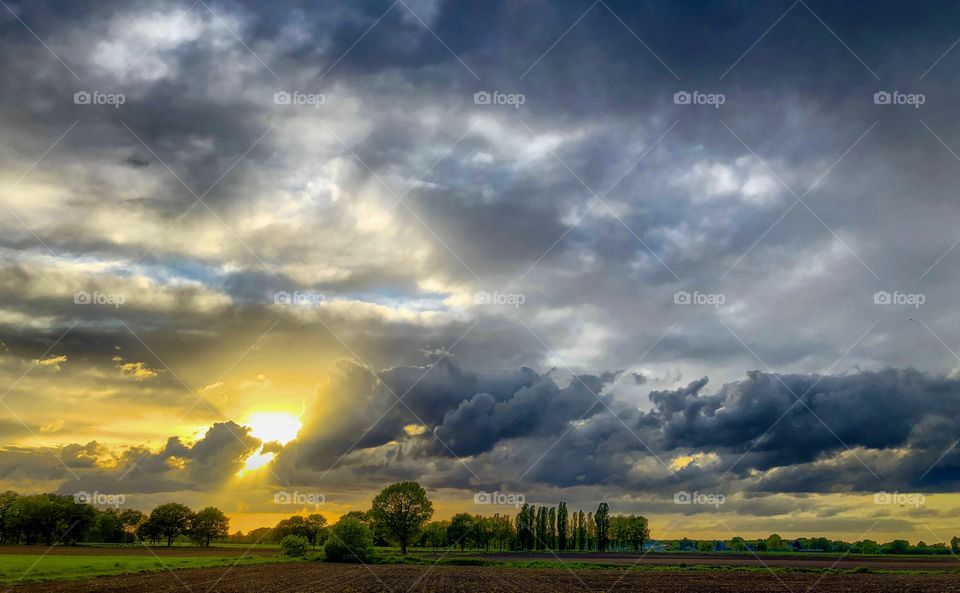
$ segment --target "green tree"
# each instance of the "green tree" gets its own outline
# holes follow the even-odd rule
[[[577,522],[577,532],[578,550],[583,551],[588,550],[586,522],[584,513],[581,509],[578,513]]]
[[[190,508],[185,505],[178,503],[166,503],[153,509],[149,518],[160,537],[165,538],[167,542],[168,547],[172,546],[174,539],[178,536],[185,533],[189,530],[191,521],[193,517],[193,513]]]
[[[568,512],[566,503],[564,501],[560,501],[558,505],[557,514],[557,547],[560,552],[564,551],[567,547]]]
[[[280,547],[283,555],[291,557],[303,557],[306,555],[309,543],[306,537],[294,535],[286,535],[280,542]]]
[[[102,543],[121,543],[124,534],[119,512],[115,509],[110,508],[101,511],[97,511],[93,526],[87,536],[90,540]]]
[[[315,547],[323,544],[326,538],[327,530],[327,520],[325,516],[318,513],[307,515],[306,521],[307,535],[307,539],[311,547]]]
[[[383,489],[373,500],[370,514],[375,524],[379,524],[399,542],[401,549],[401,554],[406,554],[408,544],[419,532],[423,524],[433,516],[433,507],[421,485],[413,481],[394,483]]]
[[[219,509],[211,506],[203,509],[196,513],[192,518],[189,529],[189,533],[192,539],[200,545],[204,547],[209,547],[212,540],[225,538],[229,533],[229,520],[225,514]]]
[[[557,522],[556,509],[551,506],[548,512],[547,527],[548,546],[551,550],[555,550],[557,548],[556,539],[556,528]]]
[[[306,518],[300,515],[294,515],[278,522],[273,529],[272,539],[279,542],[288,535],[293,535],[307,539],[310,532],[310,527]]]
[[[524,503],[516,518],[516,528],[519,547],[523,550],[535,549],[535,507],[526,503]]]
[[[546,547],[547,533],[547,507],[542,506],[537,509],[536,520],[536,548],[543,551]]]
[[[19,497],[18,493],[11,491],[6,491],[0,494],[0,543],[7,543],[13,540],[16,533],[14,527],[15,517],[12,511],[14,504]]]
[[[330,536],[324,544],[324,551],[326,560],[336,562],[367,562],[373,558],[373,535],[371,529],[364,523],[353,517],[343,517],[330,529]]]
[[[825,537],[818,537],[812,539],[810,543],[811,548],[822,551],[827,552],[832,551],[832,547],[831,543],[829,539]]]
[[[421,536],[420,543],[420,547],[428,547],[445,549],[448,545],[449,540],[447,534],[451,522],[445,521],[431,521],[424,528]]]
[[[909,552],[910,546],[908,541],[900,539],[894,540],[885,544],[881,548],[884,553],[895,554],[903,554]]]
[[[153,519],[148,517],[145,521],[141,522],[136,529],[135,534],[141,540],[157,546],[163,537],[158,525]]]
[[[624,518],[625,520],[624,539],[627,544],[632,546],[635,551],[643,552],[644,544],[647,539],[649,539],[650,535],[648,520],[642,516],[631,515]]]
[[[369,511],[360,511],[352,510],[341,516],[341,520],[344,518],[351,518],[356,519],[368,525],[369,527],[370,520],[370,516]]]
[[[596,528],[596,539],[597,547],[600,552],[606,552],[609,542],[609,505],[605,502],[601,502],[594,516],[594,520]]]
[[[766,538],[767,551],[778,551],[783,550],[785,546],[781,537],[777,534],[772,534]]]
[[[453,545],[458,545],[463,551],[474,528],[474,520],[472,516],[466,513],[460,513],[453,516],[447,529],[446,533],[448,542]]]
[[[132,541],[131,536],[136,530],[147,518],[146,514],[141,511],[134,509],[125,509],[120,514],[120,521],[124,534],[124,541]]]
[[[586,540],[587,542],[586,549],[591,551],[594,549],[596,542],[596,528],[592,512],[588,512],[586,517],[585,524]]]
[[[509,544],[514,534],[511,525],[510,517],[507,515],[503,515],[495,514],[494,519],[494,538],[498,545],[500,552]]]

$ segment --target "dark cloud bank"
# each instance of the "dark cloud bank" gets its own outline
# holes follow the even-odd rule
[[[340,479],[381,479],[385,474],[412,477],[445,487],[517,482],[521,478],[548,486],[602,485],[640,492],[673,490],[681,486],[763,492],[867,492],[894,489],[933,492],[956,490],[960,476],[960,459],[953,447],[960,433],[960,379],[933,376],[914,370],[889,369],[836,376],[771,374],[751,370],[744,379],[709,391],[706,377],[674,391],[651,391],[649,411],[629,405],[606,392],[619,375],[580,375],[561,387],[551,374],[540,374],[528,368],[492,374],[476,373],[446,358],[432,367],[395,367],[379,373],[379,381],[368,368],[351,361],[341,361],[329,384],[311,405],[299,437],[280,451],[274,474],[276,479],[309,482],[332,469]],[[89,459],[97,445],[72,446],[60,451],[68,465],[88,480],[114,479],[139,459],[125,486],[155,491],[201,488],[228,478],[242,467],[242,458],[261,443],[233,422],[215,424],[203,439],[190,446],[173,437],[160,452],[135,449],[126,452],[113,471],[91,469]],[[31,474],[21,453],[7,453],[5,475],[15,471]],[[697,458],[686,466],[671,465],[671,460],[688,456]],[[34,468],[50,475],[51,464]],[[473,480],[463,475],[463,466],[473,472]],[[406,430],[423,422],[426,430]]]

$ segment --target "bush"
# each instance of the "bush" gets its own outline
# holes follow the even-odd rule
[[[309,544],[308,539],[302,536],[288,535],[281,540],[280,545],[283,555],[294,557],[304,557],[307,552]]]
[[[324,545],[326,560],[336,562],[367,562],[373,560],[373,535],[370,529],[362,522],[353,518],[343,518],[331,529],[329,537]]]

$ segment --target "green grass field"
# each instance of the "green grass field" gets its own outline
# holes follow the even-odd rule
[[[115,556],[63,555],[49,554],[45,556],[35,555],[5,554],[0,557],[0,584],[11,584],[18,581],[22,582],[89,578],[98,576],[157,571],[169,569],[229,566],[233,564],[245,565],[291,560],[278,558],[196,557],[176,557],[168,556],[161,559],[151,556]]]

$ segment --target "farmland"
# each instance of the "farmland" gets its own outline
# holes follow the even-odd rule
[[[496,567],[376,565],[366,566],[308,562],[277,565],[238,566],[230,570],[219,568],[190,569],[107,577],[81,581],[23,584],[14,589],[19,593],[81,593],[196,590],[227,593],[342,592],[362,593],[383,591],[489,593],[510,592],[654,591],[661,593],[802,591],[883,593],[890,592],[941,593],[960,592],[960,576],[953,574],[873,574],[773,571],[762,570],[751,572],[714,570],[584,569],[549,568],[543,569]]]
[[[18,593],[76,593],[191,590],[263,593],[341,591],[361,593],[378,591],[449,592],[576,591],[741,592],[786,591],[859,592],[872,593],[910,591],[919,593],[960,591],[960,560],[953,558],[777,554],[763,555],[722,553],[656,554],[639,555],[622,553],[592,554],[572,553],[559,556],[534,553],[477,554],[452,552],[435,554],[420,551],[405,560],[415,564],[372,564],[364,566],[311,561],[284,561],[273,548],[218,547],[207,550],[183,546],[168,548],[79,546],[48,548],[37,546],[0,546],[0,577]],[[386,561],[399,561],[400,557],[385,555]],[[457,565],[482,561],[484,566]]]

